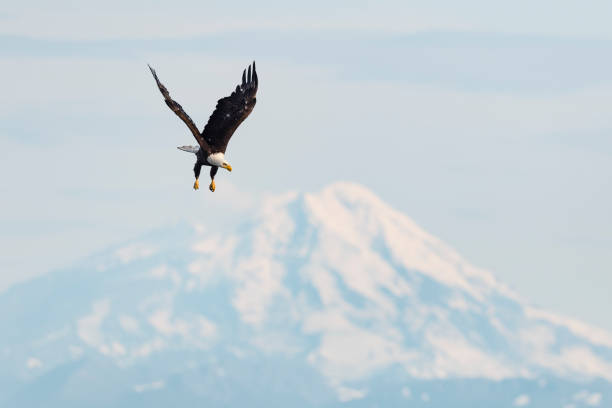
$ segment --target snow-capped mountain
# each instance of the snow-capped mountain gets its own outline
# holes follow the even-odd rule
[[[364,406],[499,407],[522,406],[553,407],[612,406],[612,334],[531,306],[491,274],[468,263],[460,255],[362,187],[341,182],[314,194],[292,193],[265,200],[250,219],[231,232],[184,226],[154,232],[138,241],[96,255],[70,269],[56,272],[14,287],[0,295],[0,407],[138,406]]]

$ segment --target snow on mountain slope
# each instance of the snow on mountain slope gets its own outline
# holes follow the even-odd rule
[[[334,401],[358,401],[373,397],[377,377],[398,376],[429,383],[478,379],[490,381],[532,381],[552,377],[576,383],[597,379],[612,384],[612,335],[602,330],[530,306],[489,272],[472,266],[457,253],[359,185],[339,182],[315,194],[290,193],[267,200],[249,220],[235,231],[215,231],[184,226],[155,232],[137,242],[96,255],[72,269],[53,273],[0,293],[0,390],[7,390],[4,401],[24,401],[24,391],[68,371],[60,387],[64,401],[87,401],[78,391],[93,383],[105,383],[108,398],[171,390],[169,374],[182,375],[205,362],[217,378],[233,378],[260,358],[271,359],[289,374],[298,372],[322,397],[328,389]],[[95,376],[107,370],[117,370],[118,383]],[[301,380],[287,388],[298,394]],[[398,399],[412,393],[398,387]],[[212,386],[206,397],[217,392]],[[518,401],[530,401],[519,394]],[[601,402],[602,394],[592,400]]]

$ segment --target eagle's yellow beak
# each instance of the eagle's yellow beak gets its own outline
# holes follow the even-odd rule
[[[224,164],[223,167],[224,168],[231,172],[232,170],[232,169],[231,165],[227,164]]]

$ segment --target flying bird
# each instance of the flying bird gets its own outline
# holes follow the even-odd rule
[[[225,153],[230,139],[238,127],[250,114],[256,103],[256,94],[258,87],[258,79],[256,71],[255,62],[243,71],[241,84],[237,85],[231,95],[218,100],[216,107],[201,133],[195,123],[183,109],[181,105],[171,98],[167,89],[159,80],[155,70],[149,65],[150,70],[167,105],[188,127],[198,143],[198,146],[179,146],[178,149],[196,154],[197,159],[194,168],[195,181],[193,186],[195,190],[199,189],[199,178],[202,166],[211,166],[210,173],[211,182],[209,186],[210,191],[214,192],[216,187],[214,179],[219,167],[232,171],[232,167],[225,158]]]

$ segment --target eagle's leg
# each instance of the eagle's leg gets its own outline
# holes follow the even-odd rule
[[[196,163],[194,166],[194,172],[195,178],[194,187],[193,185],[194,190],[198,190],[199,188],[199,178],[201,170],[202,165],[200,163],[196,162]]]
[[[214,192],[216,187],[215,185],[214,178],[218,170],[218,167],[216,166],[212,166],[210,172],[211,182],[209,188],[211,192]]]

